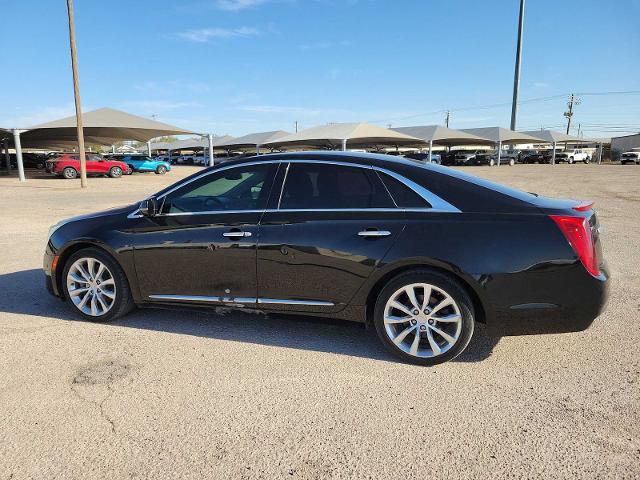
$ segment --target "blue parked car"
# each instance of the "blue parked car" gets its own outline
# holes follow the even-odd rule
[[[166,172],[171,170],[171,165],[167,162],[158,160],[142,155],[126,155],[120,160],[129,165],[128,175],[134,172],[154,172],[157,174],[165,174]]]

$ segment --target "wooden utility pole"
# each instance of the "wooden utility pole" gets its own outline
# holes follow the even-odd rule
[[[564,113],[564,115],[568,120],[566,131],[567,136],[568,135],[570,130],[572,115],[573,117],[573,109],[574,105],[579,105],[581,102],[579,98],[577,97],[572,93],[571,95],[570,93],[569,99],[567,103],[568,109],[569,110]]]
[[[75,25],[74,21],[72,0],[67,0],[68,16],[69,33],[71,56],[75,104],[77,128],[78,143],[80,162],[80,168],[81,188],[87,188],[86,163],[85,148],[84,141],[81,104],[78,74],[75,32]]]
[[[524,20],[525,0],[520,0],[518,31],[514,78],[513,94],[510,129],[515,130],[517,126],[517,116],[518,102],[521,64],[522,50],[522,43]]]
[[[449,127],[450,113],[449,109],[448,111],[447,109],[446,115],[445,124],[447,128]]]

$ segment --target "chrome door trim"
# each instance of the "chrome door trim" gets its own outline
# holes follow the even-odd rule
[[[362,231],[358,232],[358,236],[365,237],[382,237],[391,235],[391,231],[381,230],[364,230],[366,231]]]
[[[248,237],[252,236],[252,232],[246,231],[238,231],[234,232],[224,232],[222,235],[225,237],[233,238],[240,237]]]
[[[152,294],[147,297],[152,300],[171,301],[198,302],[245,305],[246,304],[263,304],[286,305],[315,306],[336,306],[333,302],[317,300],[303,300],[283,299],[263,298],[241,297],[230,297],[210,296],[188,295],[158,294]]]
[[[153,300],[182,301],[191,302],[221,303],[226,304],[256,304],[258,299],[250,297],[228,297],[210,296],[188,295],[157,294],[152,294],[147,297]]]
[[[299,300],[285,299],[263,298],[258,298],[258,304],[273,304],[290,305],[313,306],[336,306],[333,302],[317,300]]]

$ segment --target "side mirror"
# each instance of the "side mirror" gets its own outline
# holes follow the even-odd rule
[[[141,202],[139,208],[140,212],[143,216],[150,217],[156,216],[158,214],[159,206],[158,201],[156,197],[151,197]]]

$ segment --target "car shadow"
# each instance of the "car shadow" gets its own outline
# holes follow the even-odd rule
[[[117,326],[178,334],[288,348],[327,352],[391,362],[399,362],[396,358],[385,350],[376,337],[375,331],[357,323],[321,317],[265,313],[220,307],[215,309],[171,309],[149,308],[136,310],[125,317],[103,325],[105,329]],[[52,296],[45,289],[43,272],[39,269],[32,269],[0,275],[0,312],[52,318],[63,321],[84,322],[67,304]],[[478,324],[469,347],[454,361],[459,362],[479,362],[489,357],[499,339],[488,334],[484,325]]]

